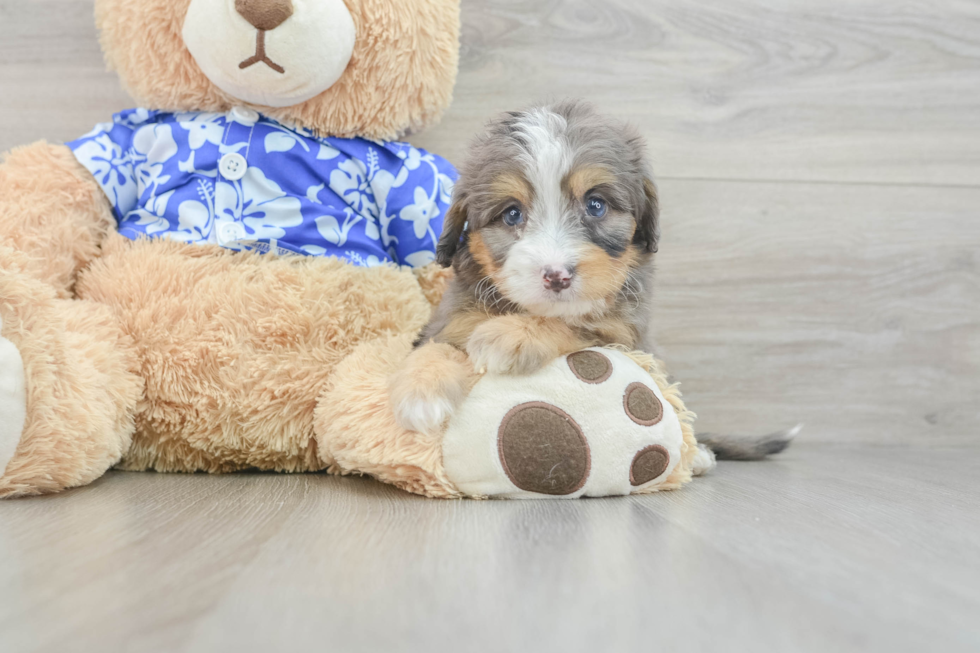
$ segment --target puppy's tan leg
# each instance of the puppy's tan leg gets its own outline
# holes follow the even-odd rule
[[[559,356],[576,351],[593,344],[562,321],[557,319],[517,315],[507,315],[489,319],[474,330],[467,343],[467,351],[475,369],[499,374],[526,374],[537,370]]]
[[[432,433],[438,430],[464,399],[477,380],[477,376],[464,353],[449,345],[440,343],[429,343],[414,350],[409,356],[402,367],[389,378],[388,388],[397,421],[403,428],[424,433]]]

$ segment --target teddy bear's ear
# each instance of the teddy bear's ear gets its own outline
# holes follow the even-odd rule
[[[445,267],[449,267],[460,245],[465,239],[467,235],[467,227],[468,219],[465,196],[460,195],[455,198],[453,203],[448,211],[444,222],[442,235],[437,246],[436,257],[438,263]]]

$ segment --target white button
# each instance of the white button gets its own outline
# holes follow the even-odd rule
[[[235,153],[228,153],[221,158],[219,164],[219,169],[223,177],[229,180],[234,181],[240,180],[246,174],[247,168],[247,163],[245,159],[241,154]]]
[[[244,237],[244,229],[240,224],[232,222],[225,222],[220,225],[218,231],[219,241],[223,244],[236,242]]]
[[[255,111],[247,107],[237,106],[231,110],[232,117],[241,123],[253,124],[259,120],[259,114]]]

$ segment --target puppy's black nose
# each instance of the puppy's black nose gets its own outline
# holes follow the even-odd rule
[[[294,10],[291,0],[236,0],[235,5],[236,11],[258,30],[267,31],[275,29],[291,16]]]
[[[544,283],[546,288],[555,292],[559,292],[570,287],[573,273],[565,268],[554,269],[549,267],[543,270]]]

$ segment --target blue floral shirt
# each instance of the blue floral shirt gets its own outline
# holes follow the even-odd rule
[[[183,242],[216,244],[230,249],[340,257],[362,266],[390,262],[419,267],[432,261],[457,171],[445,160],[405,143],[318,137],[306,130],[288,127],[243,107],[226,113],[171,113],[134,109],[115,115],[113,122],[100,125],[87,135],[68,144],[77,159],[91,172],[111,202],[121,234],[130,238],[163,237]]]

